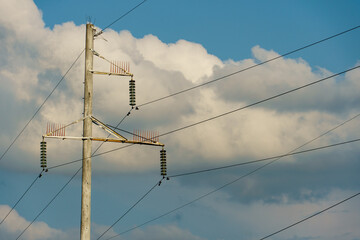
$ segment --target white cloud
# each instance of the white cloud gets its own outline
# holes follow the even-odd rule
[[[155,226],[151,226],[144,229],[138,229],[133,231],[130,238],[133,240],[141,239],[158,240],[164,240],[168,239],[179,240],[205,240],[202,238],[194,235],[190,232],[186,230],[180,229],[179,227],[172,225],[153,225]]]
[[[70,230],[69,233],[49,227],[46,223],[39,221],[35,221],[23,234],[21,239],[28,240],[41,240],[52,239],[56,240],[69,239],[76,237],[74,236],[68,235],[72,232]],[[1,239],[6,240],[14,239],[20,235],[26,227],[28,227],[31,221],[27,221],[24,217],[20,216],[16,210],[13,210],[3,223],[1,227],[0,235]],[[0,215],[4,216],[10,211],[10,207],[6,205],[0,205]]]
[[[247,110],[232,114],[172,135],[162,139],[173,157],[174,166],[186,164],[193,158],[200,158],[199,163],[219,161],[230,162],[234,159],[249,156],[256,157],[282,153],[299,145],[324,131],[345,117],[339,114],[345,107],[350,114],[357,102],[356,91],[357,87],[356,80],[357,72],[348,73],[341,82],[331,81]],[[132,113],[123,126],[126,130],[139,129],[152,129],[164,132],[215,116],[318,79],[330,73],[323,69],[315,72],[303,59],[281,59],[196,90],[142,108]],[[216,57],[207,53],[201,45],[181,40],[172,44],[166,44],[154,36],[150,35],[138,40],[125,30],[119,33],[109,30],[102,35],[107,41],[98,38],[95,42],[95,50],[109,59],[129,61],[137,83],[137,103],[143,103],[192,86],[196,83],[210,80],[279,55],[274,51],[269,51],[256,46],[252,49],[254,58],[237,62],[229,61],[223,63]],[[72,23],[57,25],[51,30],[44,27],[40,13],[30,1],[25,1],[24,8],[27,12],[21,20],[27,22],[31,20],[36,23],[27,25],[26,29],[9,27],[20,23],[20,19],[6,12],[0,17],[1,27],[6,28],[9,34],[4,36],[7,53],[1,56],[7,65],[13,68],[0,68],[2,90],[11,94],[16,103],[15,109],[19,113],[26,109],[39,105],[71,64],[83,46],[84,25],[78,27]],[[28,128],[27,132],[21,141],[23,151],[30,153],[37,166],[38,148],[31,139],[42,136],[47,122],[68,123],[80,118],[82,113],[83,63],[83,56],[46,104],[38,116]],[[94,77],[94,115],[104,121],[114,125],[128,112],[128,79],[113,77]],[[125,171],[142,171],[155,168],[149,163],[144,164],[141,159],[148,154],[146,149],[141,153],[130,151],[122,161],[111,161],[113,154],[106,158],[109,164],[104,164],[103,170],[113,171],[113,163]],[[21,114],[13,123],[13,134],[25,123],[32,111],[28,115]],[[95,57],[95,69],[108,71],[110,66],[107,62]],[[71,151],[66,151],[68,161],[80,149],[69,143]],[[29,54],[22,56],[14,46],[15,41]],[[55,151],[55,156],[61,155],[66,144],[60,144]],[[81,135],[78,127],[76,131],[66,131],[70,135]],[[6,146],[9,142],[5,136],[0,136]],[[20,168],[21,158],[13,163]],[[31,38],[23,38],[21,34],[31,34]],[[7,115],[7,119],[14,119],[15,115]],[[325,94],[321,94],[323,87],[327,89]]]

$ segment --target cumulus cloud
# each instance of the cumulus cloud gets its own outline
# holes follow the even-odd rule
[[[56,229],[49,227],[45,222],[35,221],[23,234],[21,239],[30,240],[41,240],[52,239],[57,240],[74,239],[76,235],[73,235],[73,230],[66,232]],[[17,211],[13,210],[11,213],[3,223],[1,227],[0,235],[1,239],[5,240],[14,239],[18,237],[22,233],[25,228],[29,226],[30,222],[23,217],[19,215]],[[0,205],[0,215],[5,216],[10,211],[10,207],[6,205]]]
[[[205,240],[202,238],[194,235],[190,232],[186,230],[180,229],[179,227],[172,225],[156,225],[148,227],[144,230],[140,229],[136,230],[132,233],[131,234],[131,239],[135,240],[142,239],[159,240],[171,239],[178,240]]]
[[[359,103],[357,78],[360,74],[359,69],[345,75],[258,106],[234,113],[167,136],[161,139],[166,145],[173,169],[185,169],[189,166],[209,166],[213,164],[226,164],[284,153],[319,135],[354,114]],[[84,25],[78,26],[70,22],[55,26],[51,29],[45,28],[39,11],[32,1],[19,0],[22,16],[2,10],[0,26],[7,33],[1,35],[3,42],[1,61],[4,65],[0,70],[1,92],[12,104],[12,110],[1,119],[9,125],[3,125],[0,138],[3,147],[9,145],[12,139],[34,112],[84,47]],[[121,127],[127,130],[137,129],[154,130],[164,133],[210,118],[319,79],[332,74],[327,69],[312,68],[304,59],[283,58],[184,94],[142,107],[139,111],[133,111]],[[98,37],[95,41],[95,50],[108,59],[128,61],[137,84],[137,100],[139,104],[179,91],[242,69],[278,56],[277,52],[256,46],[252,48],[253,58],[235,62],[231,60],[223,62],[206,51],[201,45],[183,40],[168,45],[151,34],[137,40],[129,31],[116,32],[108,29],[102,36],[108,41]],[[38,140],[44,132],[47,122],[68,123],[81,118],[84,68],[83,55],[18,141],[21,151],[8,156],[14,159],[4,165],[13,169],[36,169],[38,165]],[[128,78],[94,76],[94,115],[102,121],[114,125],[129,111],[128,100]],[[133,147],[121,151],[121,158],[115,153],[102,157],[101,172],[141,172],[158,168],[158,149]],[[49,161],[59,164],[78,159],[81,148],[78,142],[50,140],[49,145]],[[320,142],[324,144],[350,137],[354,132],[349,128],[323,138]],[[95,57],[94,70],[109,71],[109,63]],[[81,136],[81,123],[66,130],[69,136]],[[100,152],[122,147],[114,144],[104,144]],[[20,24],[20,20],[27,23],[20,28],[14,26]],[[106,136],[98,130],[94,130],[94,134]],[[10,10],[15,4],[6,3]],[[152,161],[142,160],[151,155]],[[3,112],[8,107],[2,104]]]
[[[359,99],[359,69],[311,87],[245,110],[236,112],[166,136],[159,140],[167,145],[169,169],[172,173],[242,162],[286,153],[332,128],[358,113]],[[85,25],[78,26],[71,22],[55,25],[53,29],[46,28],[40,12],[31,0],[3,1],[0,11],[0,37],[2,45],[0,49],[0,110],[5,113],[1,116],[0,139],[1,153],[8,146],[67,70],[84,47]],[[325,77],[332,74],[331,70],[311,66],[303,59],[289,56],[180,95],[140,107],[139,111],[133,110],[120,127],[130,131],[134,129],[155,130],[164,133],[208,119]],[[129,62],[136,81],[137,103],[141,104],[240,70],[279,55],[276,51],[256,46],[252,48],[253,58],[236,61],[231,60],[223,61],[207,52],[200,44],[182,40],[169,44],[152,35],[137,39],[130,32],[107,30],[103,35],[95,40],[95,50],[108,59]],[[297,211],[299,202],[315,202],[326,197],[328,192],[336,188],[358,189],[357,173],[360,166],[355,157],[359,154],[356,145],[349,145],[342,154],[336,148],[323,155],[317,154],[302,158],[295,156],[270,168],[268,172],[250,178],[238,185],[222,190],[229,198],[224,201],[248,206],[261,199],[264,204],[294,204]],[[83,55],[78,61],[15,145],[17,151],[11,151],[6,157],[12,160],[1,163],[4,169],[39,172],[39,142],[48,122],[69,123],[82,117],[82,101],[84,72]],[[94,116],[115,126],[129,110],[128,99],[128,79],[109,76],[94,76]],[[101,161],[94,161],[94,166],[101,174],[116,173],[145,173],[159,168],[159,148],[133,146],[101,157]],[[50,166],[78,159],[81,154],[81,142],[49,140],[48,150]],[[222,183],[233,179],[253,168],[242,170],[232,170],[215,174],[211,177],[173,180],[182,186],[212,189]],[[201,239],[195,235],[170,224],[164,227],[156,226],[134,232],[131,238],[140,239],[147,235],[167,237],[171,235],[173,239]],[[312,147],[357,138],[358,121],[319,139]],[[59,235],[58,239],[65,239],[68,233],[53,229],[44,223],[36,223],[33,229],[45,229],[42,233],[33,230],[31,239],[48,239],[46,234]],[[109,71],[109,63],[95,57],[94,70]],[[67,129],[67,135],[81,136],[81,123]],[[7,235],[12,236],[20,231],[18,225],[8,225]],[[106,143],[99,152],[111,150],[123,146]],[[28,221],[15,214],[13,221],[24,225]],[[94,134],[104,136],[104,133],[94,127]]]

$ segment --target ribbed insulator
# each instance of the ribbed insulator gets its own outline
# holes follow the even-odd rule
[[[129,104],[130,106],[134,106],[136,105],[135,94],[135,80],[131,79],[129,82],[129,92],[130,100]]]
[[[162,149],[161,151],[160,149],[160,168],[161,166],[160,171],[162,176],[166,176],[167,174],[166,159],[166,150]]]
[[[40,164],[41,168],[46,168],[47,166],[47,157],[46,142],[42,141],[41,143],[40,141]]]

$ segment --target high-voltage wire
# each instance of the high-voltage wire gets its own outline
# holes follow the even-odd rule
[[[134,204],[120,217],[104,232],[96,239],[98,240],[103,236],[113,227],[123,218],[137,205],[152,191],[156,188],[155,187],[159,186],[162,180],[161,180],[158,182],[149,190]]]
[[[273,61],[300,51],[313,46],[331,39],[360,28],[360,25],[357,26],[349,29],[336,34],[331,36],[312,43],[286,53],[270,59],[240,70],[234,72],[223,76],[204,83],[176,92],[163,97],[146,102],[136,106],[140,107],[154,103],[174,96],[190,91],[195,89],[224,79],[237,74],[265,64]]]
[[[254,106],[268,101],[288,94],[302,89],[316,84],[332,78],[343,74],[354,70],[360,68],[360,65],[354,67],[338,73],[332,75],[318,80],[290,90],[284,92],[273,96],[242,107],[229,111],[213,117],[194,123],[174,130],[168,132],[163,134],[160,134],[159,137],[167,135],[176,132],[207,122],[234,113]]]
[[[354,70],[360,68],[360,65],[343,71],[324,78],[315,81],[301,86],[284,92],[267,98],[239,108],[229,111],[213,117],[208,118],[204,120],[196,122],[192,124],[175,129],[165,133],[159,134],[157,137],[165,136],[176,132],[184,130],[188,128],[196,126],[221,117],[249,108],[260,104],[274,99],[288,94],[302,89],[316,84],[332,78],[343,74]],[[129,145],[127,146],[118,148],[105,152],[99,154],[95,156],[97,156],[105,154],[119,150],[133,145]],[[82,161],[80,160],[76,160],[71,162],[52,167],[53,168],[70,164],[75,162]],[[112,128],[130,133],[130,132],[119,128],[115,126],[107,125]]]
[[[21,233],[17,238],[16,240],[20,238],[24,233],[36,220],[50,205],[59,195],[73,179],[78,173],[82,168],[81,166],[70,179],[65,184],[57,193],[49,202],[40,212],[33,220]],[[97,151],[101,148],[102,144],[100,144],[92,154],[92,158],[94,156]],[[129,114],[128,114],[116,125],[119,126]],[[74,162],[80,161],[83,159],[79,160],[73,161]],[[31,188],[33,184],[29,187],[29,189]],[[28,190],[23,194],[24,196]],[[41,174],[41,172],[39,176],[40,178]],[[143,197],[144,198],[147,194]],[[54,168],[56,167],[51,167]],[[18,201],[19,202],[21,199]],[[48,169],[50,169],[49,167]]]
[[[42,170],[39,174],[33,181],[21,196],[14,205],[4,218],[2,220],[0,223],[0,225],[2,224],[15,208],[19,203],[32,187],[35,183],[42,175],[42,172],[45,170]]]
[[[283,157],[279,157],[269,162],[264,164],[245,174],[221,186],[207,193],[202,195],[195,199],[178,207],[163,214],[157,217],[143,223],[132,228],[122,232],[112,237],[105,239],[108,240],[114,238],[134,230],[155,221],[172,213],[177,211],[198,201],[208,196],[225,188],[230,185],[235,183],[242,179],[247,177],[259,171],[264,168],[281,159]],[[293,153],[299,149],[313,142],[327,134],[342,126],[351,121],[359,116],[360,116],[360,114],[358,114],[353,117],[347,120],[333,128],[308,141],[296,148],[289,152],[288,153],[288,154]]]
[[[30,123],[35,117],[44,105],[60,84],[64,79],[69,72],[73,67],[80,57],[85,50],[84,48],[80,54],[79,54],[75,60],[71,65],[66,72],[61,78],[50,93],[45,99],[41,105],[38,108],[30,119],[25,125],[20,132],[15,138],[2,155],[1,154],[0,161],[1,161],[6,154],[14,144],[27,127]]]
[[[137,5],[122,15],[111,23],[105,27],[99,32],[94,35],[96,37],[102,34],[104,30],[105,30],[123,18],[127,15],[129,14],[136,9],[146,2],[148,0],[144,0]]]
[[[171,175],[167,177],[171,178],[180,177],[202,173],[219,170],[230,168],[247,165],[262,162],[271,160],[300,154],[307,153],[319,150],[330,148],[337,146],[343,145],[360,141],[360,138],[352,140],[351,140],[320,147],[294,152],[289,153],[271,157],[245,162],[239,163],[223,166],[211,168],[200,170],[189,172]]]
[[[73,179],[78,173],[82,168],[81,166],[75,173],[66,183],[58,192],[48,203],[38,214],[30,223],[20,234],[16,239],[17,240],[22,236],[25,232],[37,219],[50,205],[59,195]]]
[[[360,195],[360,192],[357,193],[345,199],[330,206],[316,213],[290,225],[275,232],[264,237],[258,240],[263,240],[275,235],[286,230],[295,226],[312,218],[333,208],[352,199],[353,198],[358,197],[356,196]]]

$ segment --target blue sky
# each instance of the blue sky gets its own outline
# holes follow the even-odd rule
[[[95,42],[95,50],[110,60],[128,61],[136,80],[138,105],[224,76],[357,26],[360,22],[359,1],[181,1],[149,0],[106,30]],[[259,163],[216,171],[172,178],[158,186],[101,239],[109,238],[200,198],[200,200],[114,239],[187,239],[191,240],[246,239],[259,239],[359,192],[360,187],[358,173],[360,169],[358,141],[326,149],[284,158],[246,177],[241,178],[264,164]],[[246,109],[162,137],[168,153],[168,171],[169,175],[245,162],[288,153],[359,114],[360,71],[356,69],[340,76]],[[2,111],[0,133],[0,155],[4,152],[68,69],[84,47],[85,22],[90,18],[99,31],[141,1],[89,1],[1,0],[0,16],[0,107]],[[205,86],[140,108],[130,114],[120,126],[124,129],[152,129],[164,133],[231,111],[359,65],[360,28],[307,49]],[[0,222],[39,173],[39,142],[48,122],[68,123],[81,118],[84,68],[83,54],[49,99],[0,162]],[[159,148],[135,146],[93,158],[92,207],[92,239],[96,239],[153,186],[159,181]],[[19,239],[75,239],[79,238],[81,177],[79,173]],[[19,235],[80,167],[80,162],[52,169],[39,179],[0,226],[0,239],[16,239]],[[359,196],[317,217],[272,237],[270,239],[360,239]],[[94,81],[94,116],[111,125],[116,125],[129,110],[127,91],[129,79],[95,76]],[[81,158],[81,142],[48,139],[48,166],[54,166]],[[360,119],[356,118],[300,149],[309,149],[357,139]],[[66,129],[69,136],[81,136],[81,123]],[[107,71],[108,63],[95,58],[94,68]],[[118,148],[117,144],[105,143],[98,153]],[[239,180],[203,198],[207,194],[239,178]],[[102,132],[94,127],[94,134],[104,136]]]

